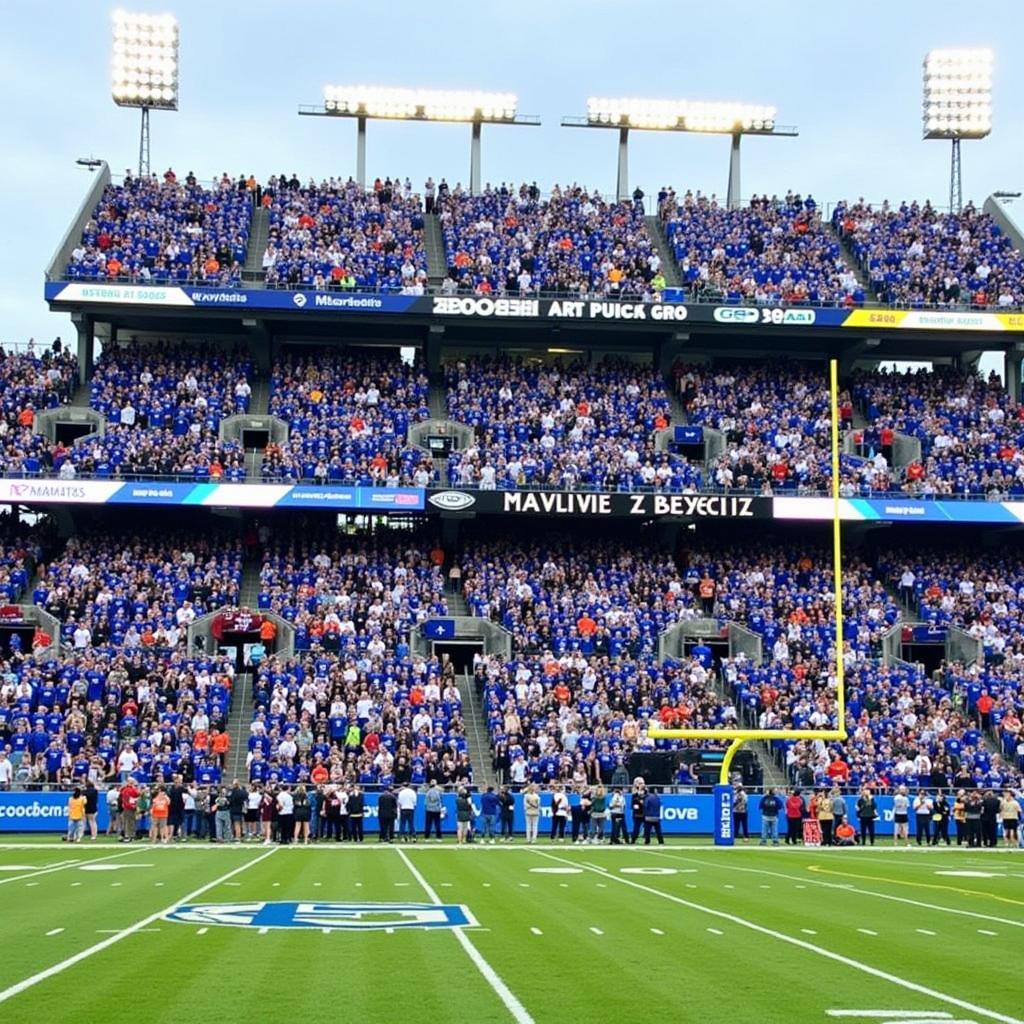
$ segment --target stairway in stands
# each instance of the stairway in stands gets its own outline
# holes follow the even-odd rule
[[[264,415],[268,413],[269,397],[269,383],[264,375],[253,375],[250,379],[251,392],[249,412],[254,415]],[[247,449],[245,453],[245,464],[248,480],[260,480],[263,458],[263,453],[261,449]]]
[[[466,723],[470,758],[473,768],[474,780],[479,787],[484,788],[490,784],[498,784],[493,769],[484,713],[480,697],[477,693],[473,675],[469,671],[455,678],[461,697],[463,718]],[[447,593],[448,613],[454,616],[468,616],[472,614],[460,588],[448,589]]]
[[[250,671],[236,674],[232,692],[232,704],[228,722],[231,744],[224,776],[227,781],[237,777],[244,782],[247,778],[246,768],[247,742],[254,710],[253,685],[253,675]],[[262,557],[249,555],[244,559],[239,599],[240,604],[255,610],[258,603],[260,572],[262,565]]]
[[[250,230],[246,258],[242,272],[243,287],[256,288],[261,286],[265,278],[262,261],[266,248],[269,231],[269,215],[266,208],[259,206],[254,211],[250,226]]]
[[[425,214],[424,219],[424,241],[427,255],[428,267],[428,283],[431,289],[439,288],[447,272],[447,258],[445,252],[444,240],[439,219],[436,214]]]
[[[645,220],[649,236],[661,259],[661,271],[669,288],[680,288],[682,284],[679,268],[665,234],[660,218],[656,216],[646,216]]]
[[[864,271],[860,262],[839,231],[835,229],[830,220],[822,219],[822,229],[840,245],[841,254],[854,274],[864,293],[865,299],[869,304],[875,301],[876,297],[867,275]]]

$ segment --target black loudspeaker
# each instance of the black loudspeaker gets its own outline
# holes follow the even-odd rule
[[[676,755],[672,752],[654,752],[652,753],[635,753],[629,756],[626,762],[626,766],[632,779],[642,776],[648,785],[663,786],[672,784],[676,763]]]

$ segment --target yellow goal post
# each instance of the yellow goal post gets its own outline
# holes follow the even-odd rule
[[[840,499],[839,491],[840,467],[838,388],[838,363],[836,359],[830,359],[831,452],[831,471],[834,605],[835,631],[836,729],[802,729],[792,730],[688,728],[675,729],[649,728],[648,735],[654,739],[694,739],[730,741],[720,769],[720,784],[728,783],[731,764],[736,753],[749,740],[845,740],[847,736],[845,725],[846,712],[843,649],[843,630]]]

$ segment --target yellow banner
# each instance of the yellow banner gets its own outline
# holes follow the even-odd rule
[[[857,309],[850,312],[843,324],[844,328],[870,329],[883,331],[897,329],[1005,332],[1024,332],[1024,313],[993,313],[972,311]]]

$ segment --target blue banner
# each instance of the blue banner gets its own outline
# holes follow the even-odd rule
[[[449,640],[455,637],[455,619],[431,619],[423,623],[421,627],[421,632],[424,637],[433,640]]]
[[[714,841],[716,846],[734,846],[733,801],[733,789],[731,785],[725,784],[715,785],[713,794],[714,806]]]
[[[66,832],[68,824],[68,803],[70,792],[2,792],[0,796],[0,832]],[[107,810],[103,794],[101,791],[98,806],[97,820],[99,831],[105,831],[108,823]]]
[[[696,445],[702,444],[704,439],[704,431],[702,426],[680,425],[674,426],[674,441],[679,444]]]
[[[944,627],[931,624],[924,625],[915,625],[912,631],[913,643],[944,643],[947,638],[948,630]]]

